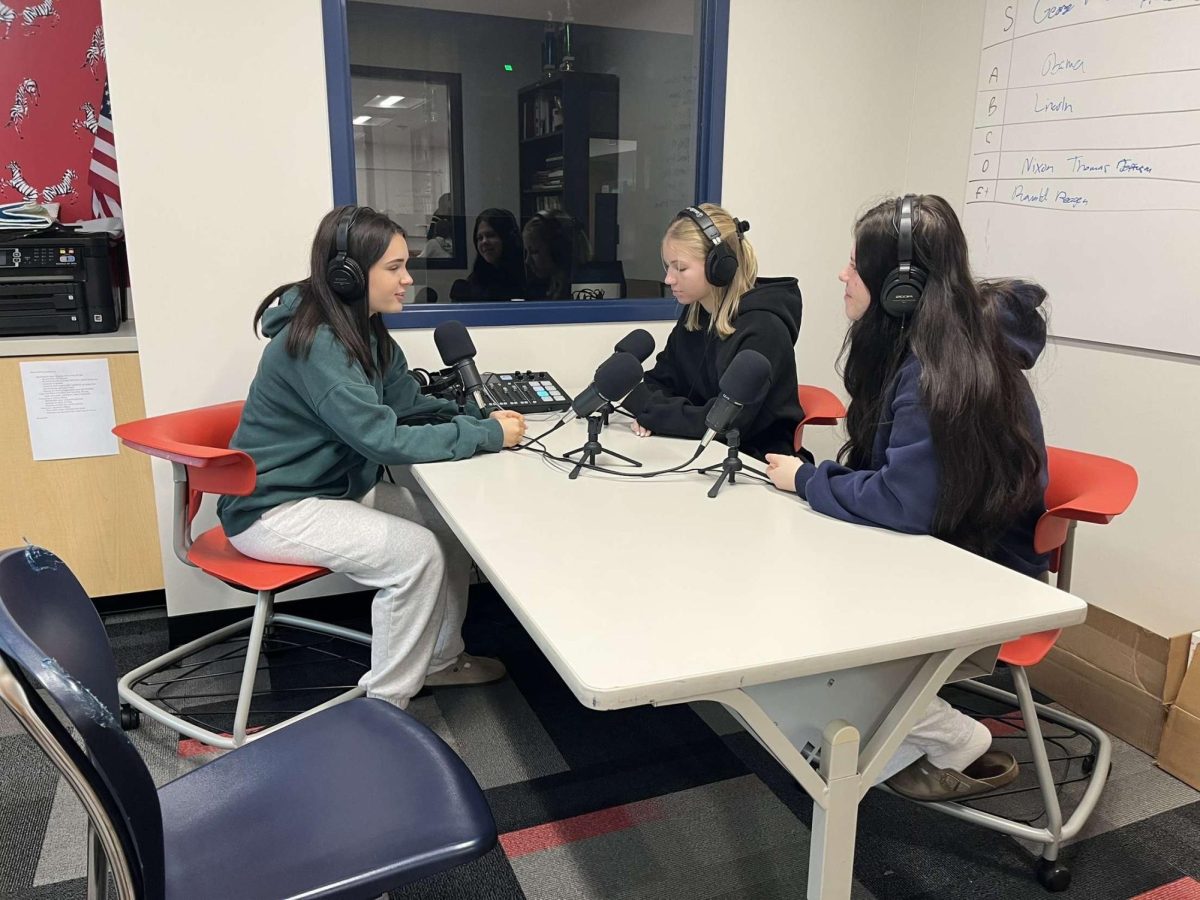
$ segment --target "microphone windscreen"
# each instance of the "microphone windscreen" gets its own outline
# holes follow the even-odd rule
[[[473,358],[476,354],[476,349],[464,325],[456,320],[449,320],[436,326],[434,332],[434,340],[444,365],[452,365],[464,359]]]
[[[631,354],[640,362],[644,362],[653,352],[655,348],[655,342],[651,334],[644,329],[639,328],[631,332],[619,341],[614,348],[614,352],[623,352]]]
[[[771,372],[770,362],[760,353],[751,349],[744,349],[738,352],[720,379],[719,386],[721,392],[735,402],[747,405],[759,402],[765,395],[769,387]]]
[[[631,354],[624,352],[612,354],[595,372],[594,383],[599,394],[607,401],[616,401],[621,399],[627,394],[641,381],[643,374],[640,362]]]

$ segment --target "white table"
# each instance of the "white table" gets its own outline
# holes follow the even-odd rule
[[[726,485],[715,500],[705,496],[711,477],[675,475],[650,480],[617,478],[586,472],[574,482],[525,451],[481,456],[467,463],[414,465],[415,477],[581,703],[597,710],[709,700],[721,703],[734,713],[814,799],[808,897],[849,898],[858,804],[910,728],[945,682],[991,671],[999,642],[1084,621],[1087,607],[1081,600],[932,538],[851,525],[815,513],[798,497],[752,481]],[[633,436],[619,415],[602,436],[603,444],[645,462],[643,471],[670,467],[689,458],[695,443]],[[586,426],[574,421],[546,441],[558,454],[584,443]],[[819,772],[801,754],[807,745],[821,748]],[[714,443],[701,460],[719,462],[726,448]]]

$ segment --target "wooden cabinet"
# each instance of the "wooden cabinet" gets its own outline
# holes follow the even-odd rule
[[[0,406],[4,411],[5,426],[0,431],[0,548],[18,546],[26,540],[47,547],[67,562],[91,597],[163,589],[163,577],[149,457],[122,447],[116,456],[37,461],[32,457],[19,364],[32,359],[108,359],[116,422],[145,417],[139,359],[136,353],[100,354],[0,358]]]

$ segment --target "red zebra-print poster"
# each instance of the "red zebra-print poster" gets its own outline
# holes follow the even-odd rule
[[[92,191],[87,179],[96,123],[102,104],[106,71],[100,0],[0,0],[0,204],[29,200],[60,203],[60,221],[69,222],[93,218]]]

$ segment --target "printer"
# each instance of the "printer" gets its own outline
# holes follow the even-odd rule
[[[103,333],[117,331],[123,318],[113,262],[113,242],[107,233],[80,232],[57,225],[37,232],[0,232],[0,336]]]

